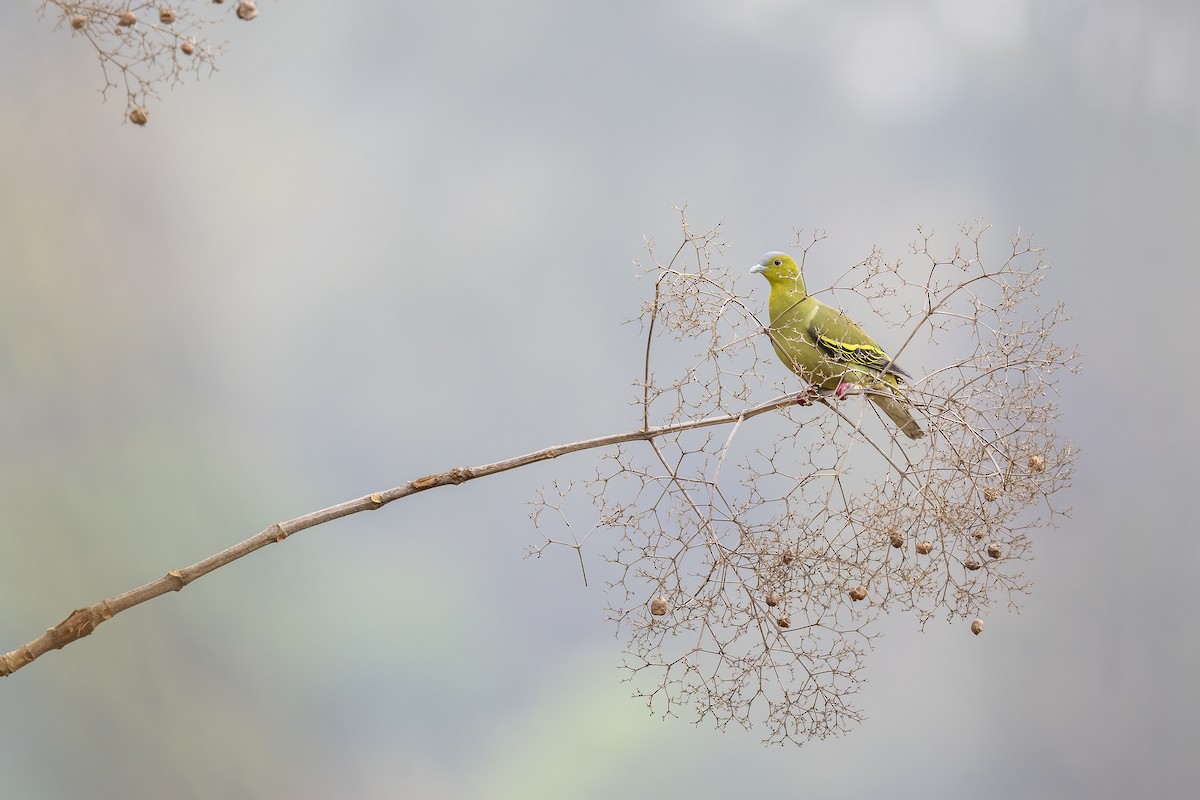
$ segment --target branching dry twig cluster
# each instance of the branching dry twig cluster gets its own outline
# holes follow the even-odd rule
[[[203,35],[206,28],[220,19],[205,13],[207,8],[224,5],[224,0],[177,0],[173,2],[146,2],[142,0],[41,0],[41,12],[56,17],[56,28],[67,27],[74,34],[87,40],[96,52],[104,79],[102,94],[106,99],[111,89],[125,93],[127,118],[136,125],[147,124],[149,99],[157,97],[159,85],[175,86],[189,76],[197,78],[215,72],[220,46],[210,43]],[[253,0],[241,0],[234,5],[235,16],[246,21],[256,18],[257,8]]]
[[[886,260],[878,250],[838,279],[833,302],[851,293],[894,324],[891,337],[880,320],[860,318],[916,376],[906,392],[923,415],[929,436],[918,444],[901,441],[865,398],[824,399],[807,409],[794,406],[749,427],[736,415],[766,389],[801,386],[770,354],[767,327],[739,286],[747,276],[720,266],[721,247],[715,233],[694,234],[684,221],[684,245],[661,263],[651,248],[645,275],[654,279],[654,294],[642,313],[647,348],[640,398],[644,428],[725,414],[739,420],[721,431],[682,429],[611,451],[585,489],[597,511],[596,529],[613,533],[610,613],[627,642],[626,670],[654,713],[677,716],[684,707],[719,726],[766,724],[768,741],[804,740],[843,732],[862,717],[852,698],[861,686],[864,653],[873,645],[872,621],[886,610],[912,611],[921,627],[939,612],[950,619],[975,617],[1000,597],[1012,603],[1029,588],[1020,567],[1030,556],[1030,534],[1065,513],[1051,502],[1072,476],[1073,450],[1055,431],[1058,378],[1079,368],[1078,355],[1053,343],[1054,328],[1065,319],[1062,306],[1039,310],[1036,290],[1048,268],[1027,236],[1015,235],[992,267],[981,224],[962,228],[962,244],[941,257],[924,231],[912,249],[913,263]],[[546,539],[534,552],[562,543],[582,551],[583,541],[561,541],[571,486],[556,487],[535,500],[533,518]],[[802,257],[824,236],[796,237]]]

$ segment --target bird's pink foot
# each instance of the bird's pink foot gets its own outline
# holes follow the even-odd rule
[[[843,400],[847,393],[853,388],[853,384],[846,382],[841,382],[834,391],[835,400]]]

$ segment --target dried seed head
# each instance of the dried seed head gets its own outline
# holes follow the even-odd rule
[[[125,11],[119,16],[118,25],[124,27],[130,27],[136,24],[137,18],[133,12],[129,11]]]
[[[866,598],[867,594],[867,590],[865,586],[860,585],[848,590],[849,597],[854,601],[860,601]]]
[[[893,548],[899,548],[903,546],[905,540],[903,534],[897,531],[890,532],[889,539],[890,543]]]
[[[1002,553],[1002,549],[1000,545],[996,543],[990,543],[987,547],[987,552],[988,556],[994,559],[1000,557]]]
[[[983,496],[986,502],[995,502],[999,496],[998,492],[994,488],[988,487],[984,489]]]
[[[129,120],[136,125],[143,126],[148,122],[148,112],[146,109],[139,107],[134,107],[129,114]]]
[[[781,562],[786,565],[790,564],[795,560],[795,555],[791,549],[786,549],[781,553],[780,558]]]
[[[779,605],[780,601],[779,595],[774,592],[772,592],[767,595],[765,602],[770,607],[775,607]]]
[[[189,41],[184,41],[180,46],[180,50],[186,55],[191,55],[195,53],[196,49],[195,44]]]
[[[973,634],[978,635],[983,631],[984,627],[984,623],[982,619],[976,618],[971,624],[970,629]]]
[[[74,15],[71,20],[71,25],[73,29],[78,30],[82,29],[86,25],[87,19],[81,15]]]
[[[917,543],[915,547],[917,553],[923,555],[927,555],[931,553],[933,547],[931,542],[927,540],[924,540]]]
[[[784,629],[789,628],[791,624],[790,615],[784,614],[777,618],[777,623],[779,627]]]
[[[985,531],[982,529],[976,529],[972,534],[973,538],[977,540],[982,540],[985,536]]]
[[[248,21],[255,19],[257,15],[257,11],[255,3],[251,0],[241,0],[238,5],[236,13],[239,18],[243,20]]]
[[[964,564],[965,568],[970,571],[974,571],[979,570],[982,566],[980,562],[973,559],[968,559]]]
[[[655,616],[663,616],[667,613],[668,605],[668,601],[666,597],[661,595],[656,597],[651,601],[650,608],[651,614]]]
[[[161,23],[166,24],[171,24],[177,21],[177,14],[172,8],[164,8],[159,10],[159,18]]]
[[[1027,463],[1030,470],[1036,473],[1040,473],[1044,470],[1046,461],[1045,457],[1039,454],[1034,454],[1029,457]]]

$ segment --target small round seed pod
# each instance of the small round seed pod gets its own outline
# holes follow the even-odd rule
[[[866,598],[867,594],[867,587],[860,585],[848,590],[849,597],[854,601],[860,601]]]
[[[971,624],[970,628],[971,632],[975,635],[979,635],[983,631],[984,627],[984,623],[982,619],[976,618]]]
[[[898,548],[902,547],[905,541],[903,534],[897,531],[892,531],[889,535],[889,542],[893,548]]]
[[[129,114],[129,120],[136,125],[143,126],[148,122],[148,111],[141,107],[134,107]]]
[[[666,597],[661,595],[656,597],[651,601],[650,610],[652,615],[660,617],[666,615],[668,608],[668,601]]]
[[[968,559],[964,564],[965,568],[970,571],[974,571],[979,570],[982,566],[980,562],[974,559]]]
[[[779,627],[784,629],[789,628],[791,624],[790,615],[784,614],[777,618],[777,623]]]
[[[917,543],[915,547],[917,553],[923,555],[927,555],[932,552],[933,546],[931,542],[927,540],[924,540]]]
[[[256,4],[251,0],[241,0],[238,5],[236,13],[239,19],[247,21],[255,19],[257,15],[257,11]]]
[[[81,15],[74,15],[71,20],[71,25],[73,29],[78,30],[82,29],[86,24],[87,18]]]
[[[766,604],[770,607],[774,607],[778,606],[781,600],[778,594],[772,592],[767,595],[765,600]]]
[[[132,11],[125,11],[118,17],[118,25],[124,27],[133,27],[137,22],[137,17]]]
[[[994,559],[999,558],[1002,554],[1002,549],[1000,545],[996,543],[990,543],[987,547],[987,553],[989,557]]]
[[[1035,454],[1028,457],[1027,465],[1031,471],[1037,473],[1044,471],[1046,461],[1045,457],[1039,454]]]
[[[172,8],[163,8],[159,10],[159,19],[162,24],[171,24],[177,21],[177,14]]]

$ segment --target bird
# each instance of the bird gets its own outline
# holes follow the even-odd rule
[[[839,401],[854,387],[859,387],[911,440],[925,436],[900,388],[902,382],[912,377],[894,362],[878,343],[844,313],[809,295],[795,260],[784,252],[770,251],[749,271],[763,276],[771,286],[769,301],[770,326],[768,330],[774,350],[784,365],[817,389],[832,390]],[[812,394],[802,394],[797,399],[802,405],[812,401]]]

